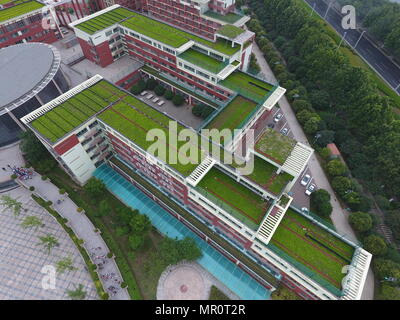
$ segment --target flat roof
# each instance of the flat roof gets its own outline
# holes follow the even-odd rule
[[[208,55],[195,50],[190,48],[178,56],[178,57],[195,65],[201,68],[211,72],[215,74],[217,74],[227,66],[227,64],[220,60],[214,58]]]
[[[133,16],[133,12],[123,7],[119,7],[112,10],[102,13],[102,14],[85,21],[74,26],[75,27],[91,35],[97,32],[120,22],[124,19],[129,18],[127,17]]]
[[[26,2],[22,3],[0,10],[0,23],[17,17],[38,9],[40,9],[45,6],[44,5],[36,1],[28,1],[30,2]]]
[[[228,13],[225,15],[220,14],[214,11],[209,10],[202,14],[204,14],[204,15],[221,21],[224,22],[233,24],[234,23],[241,19],[244,16],[234,13]]]
[[[268,94],[273,90],[274,86],[268,83],[246,73],[239,71],[235,71],[222,81],[219,84],[227,88],[240,94],[245,97],[254,101],[258,103],[262,103],[265,99]]]
[[[262,197],[238,182],[234,179],[215,167],[213,167],[201,180],[196,187],[196,190],[229,213],[234,217],[246,224],[250,229],[256,230],[263,219],[271,203]]]
[[[293,209],[289,208],[274,234],[268,246],[272,248],[276,253],[276,247],[284,259],[293,264],[312,279],[319,283],[327,289],[336,294],[342,289],[341,282],[343,278],[346,274],[342,273],[342,268],[347,265],[351,264],[355,248],[321,227]]]
[[[11,46],[0,49],[0,108],[3,108],[29,93],[41,84],[43,79],[48,75],[55,63],[55,58],[53,50],[57,50],[48,45],[39,43],[25,43]]]
[[[279,164],[283,164],[288,157],[295,146],[297,142],[293,139],[274,130],[268,127],[257,141],[255,145],[255,150],[264,156]]]
[[[241,34],[245,32],[245,30],[230,24],[227,24],[223,26],[217,31],[217,34],[227,37],[231,39],[234,39]]]

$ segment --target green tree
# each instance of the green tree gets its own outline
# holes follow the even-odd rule
[[[46,234],[48,235],[38,237],[40,241],[37,245],[42,245],[46,250],[47,248],[48,254],[49,254],[54,247],[58,247],[59,245],[57,238],[50,234]]]
[[[333,142],[334,140],[335,132],[331,130],[323,130],[317,132],[318,138],[316,141],[317,143],[320,147],[324,147],[328,144]]]
[[[2,195],[1,197],[0,195],[0,206],[1,204],[4,208],[3,211],[4,213],[4,210],[10,210],[15,214],[13,215],[18,216],[23,208],[23,206],[21,202],[16,199],[15,199],[10,196],[6,195]]]
[[[391,286],[388,284],[383,283],[380,287],[377,296],[377,300],[400,300],[400,292],[399,288]]]
[[[369,252],[375,256],[381,256],[387,253],[387,246],[385,242],[380,236],[374,235],[370,235],[363,239],[364,248]]]
[[[321,120],[320,119],[319,117],[313,117],[306,121],[306,122],[304,125],[304,131],[309,134],[314,134],[318,129],[319,124]]]
[[[143,235],[148,232],[151,228],[151,222],[147,216],[143,214],[136,214],[135,216],[134,214],[130,220],[129,224],[133,233]]]
[[[292,291],[282,285],[277,289],[271,295],[272,300],[300,300],[300,298]]]
[[[26,159],[32,164],[36,164],[46,159],[50,159],[50,155],[48,151],[31,130],[21,132],[19,136],[21,140],[20,148]]]
[[[349,215],[349,222],[354,229],[360,232],[365,232],[371,229],[372,227],[372,219],[370,215],[370,214],[363,212],[354,212]]]
[[[312,210],[317,214],[322,217],[326,218],[329,217],[332,211],[332,207],[330,201],[330,195],[327,191],[323,189],[318,189],[320,190],[315,191],[311,194],[310,201]]]
[[[352,183],[351,179],[348,178],[343,176],[337,176],[332,179],[332,187],[338,194],[341,197],[345,196],[347,192],[352,191]]]
[[[111,206],[108,200],[106,199],[104,199],[100,201],[97,209],[95,212],[95,216],[99,217],[103,217],[107,215],[109,215],[112,210]]]
[[[73,300],[81,300],[85,299],[86,295],[86,291],[83,290],[84,286],[81,284],[77,285],[79,286],[73,285],[75,286],[75,290],[67,290],[66,292],[69,297]]]
[[[130,90],[132,94],[137,95],[144,91],[145,87],[146,89],[146,84],[144,80],[142,79],[136,83],[136,84],[132,86]]]
[[[140,248],[143,244],[144,242],[144,238],[142,234],[131,234],[128,238],[128,242],[131,249],[135,251]]]
[[[103,197],[107,190],[105,185],[101,180],[94,177],[93,177],[88,180],[88,181],[84,186],[85,191],[92,197],[93,202],[97,201]]]
[[[41,219],[35,216],[26,216],[21,223],[21,227],[25,229],[30,228],[35,228],[44,226],[44,225]]]
[[[181,95],[177,94],[172,98],[172,101],[175,106],[179,106],[183,105],[184,101],[184,99]]]
[[[73,260],[71,256],[69,256],[56,262],[56,271],[61,274],[65,272],[66,271],[73,271],[78,269],[74,266],[74,264]]]
[[[164,95],[164,97],[168,100],[172,100],[174,96],[174,94],[171,90],[167,90]]]
[[[154,90],[155,88],[158,84],[158,83],[155,79],[151,78],[149,78],[146,82],[146,89],[150,90]]]
[[[165,93],[166,89],[161,85],[157,85],[154,90],[154,91],[157,96],[161,96]]]
[[[379,280],[383,280],[386,278],[392,277],[393,278],[400,279],[400,264],[394,262],[390,260],[381,258],[376,258],[378,259],[373,259],[373,266],[374,274]]]
[[[328,174],[333,177],[338,176],[344,175],[346,171],[346,167],[341,160],[337,159],[335,159],[328,162],[327,167]]]

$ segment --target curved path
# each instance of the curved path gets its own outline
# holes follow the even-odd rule
[[[91,222],[84,213],[77,212],[77,206],[68,196],[59,194],[59,189],[52,183],[49,180],[43,181],[37,172],[32,179],[24,181],[19,181],[22,185],[27,187],[34,186],[35,190],[34,192],[44,199],[49,200],[53,202],[53,207],[60,215],[68,220],[68,224],[73,230],[77,237],[84,240],[83,246],[91,257],[93,263],[97,264],[105,261],[103,269],[99,271],[99,275],[105,290],[109,293],[107,288],[111,286],[118,288],[116,295],[110,295],[110,300],[131,300],[126,288],[122,289],[114,279],[122,281],[122,277],[116,264],[114,259],[108,259],[105,255],[110,252],[100,234],[95,232],[95,228]],[[115,273],[114,277],[105,281],[101,276],[110,273]],[[57,204],[57,200],[62,200],[61,204]]]

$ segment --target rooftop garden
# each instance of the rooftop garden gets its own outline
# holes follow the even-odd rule
[[[226,24],[219,29],[217,33],[230,39],[234,39],[245,31],[244,30],[240,28],[230,24]]]
[[[221,130],[226,128],[232,130],[236,128],[239,128],[242,123],[252,112],[257,106],[256,103],[243,97],[238,95],[228,104],[225,107],[205,128],[208,129],[216,129]]]
[[[100,111],[126,94],[116,87],[104,80],[102,80],[72,97],[31,122],[31,126],[35,129],[42,135],[50,141],[54,143],[59,139],[79,126]]]
[[[192,49],[189,49],[179,55],[179,58],[183,59],[201,68],[211,72],[217,74],[227,66],[227,63],[224,62],[220,60],[218,60],[210,56],[200,52]]]
[[[277,174],[278,168],[266,161],[254,155],[254,168],[251,174],[246,176],[245,177],[251,180],[265,189],[276,195],[280,194],[285,187],[293,178],[290,174],[283,172]]]
[[[259,139],[254,146],[256,151],[279,164],[283,164],[290,154],[297,142],[293,139],[269,128],[267,128]]]
[[[209,10],[208,11],[204,13],[204,15],[209,17],[212,18],[222,21],[222,22],[231,23],[231,24],[236,22],[242,18],[244,16],[234,13],[229,13],[225,15],[220,14],[216,12]]]
[[[77,28],[89,34],[93,34],[99,31],[118,23],[123,20],[133,15],[131,11],[125,8],[120,7],[113,10],[104,13],[100,15],[83,22],[75,26]]]
[[[333,293],[337,293],[341,288],[341,280],[346,275],[341,272],[343,267],[350,264],[354,253],[354,248],[339,238],[335,236],[292,209],[289,208],[274,234],[269,245],[274,251],[278,250],[283,252],[283,258],[288,259],[288,262],[293,264],[313,279],[325,286],[328,290],[333,289]]]
[[[236,44],[233,48],[230,41],[219,39],[215,42],[210,41],[173,27],[166,24],[142,15],[132,12],[133,17],[130,18],[122,22],[121,25],[150,38],[175,48],[179,47],[191,40],[204,45],[219,52],[230,56],[240,50],[240,46]]]
[[[0,22],[3,22],[17,17],[28,13],[35,10],[41,9],[44,5],[36,1],[29,1],[31,2],[27,2],[23,3],[7,8],[0,10]]]
[[[267,201],[226,174],[214,167],[203,177],[203,178],[197,186],[196,189],[206,197],[236,218],[241,221],[254,230],[256,230],[264,217],[270,205]]]
[[[245,97],[254,101],[258,103],[261,103],[265,101],[267,94],[269,94],[273,88],[273,85],[269,84],[250,75],[239,71],[234,71],[236,72],[231,73],[228,77],[219,83],[221,85],[240,94]]]
[[[180,141],[171,143],[169,135],[169,123],[173,120],[134,97],[129,95],[124,98],[124,99],[108,108],[97,117],[99,119],[113,128],[143,149],[148,151],[159,159],[166,163],[184,176],[188,176],[204,158],[204,153],[195,146],[199,154],[196,155],[187,150],[183,151],[182,146],[188,142]],[[165,154],[157,151],[152,152],[147,149],[155,142],[147,140],[148,132],[150,129],[157,129],[162,130],[165,134],[165,142],[166,150]],[[170,156],[169,151],[171,149],[175,150],[178,156],[178,160],[173,160]],[[177,136],[181,130],[186,128],[177,123],[177,131]],[[155,140],[162,144],[163,137],[156,137]]]

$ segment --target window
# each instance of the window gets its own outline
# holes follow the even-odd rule
[[[78,137],[79,137],[86,133],[88,130],[89,129],[85,128],[84,129],[80,131],[75,135]]]

